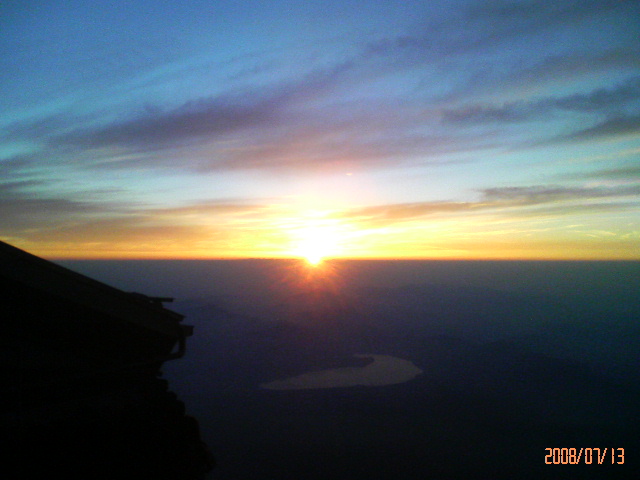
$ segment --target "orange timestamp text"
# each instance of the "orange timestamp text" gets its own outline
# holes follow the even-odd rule
[[[545,448],[545,464],[569,464],[573,465],[582,463],[585,464],[625,464],[625,452],[624,448],[611,448],[607,447],[605,448]]]

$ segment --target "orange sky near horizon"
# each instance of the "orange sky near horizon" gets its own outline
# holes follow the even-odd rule
[[[638,236],[599,228],[592,214],[586,220],[578,213],[568,227],[561,228],[557,223],[566,221],[566,214],[561,219],[550,217],[533,221],[527,216],[517,217],[510,207],[508,214],[498,207],[482,212],[468,212],[468,205],[459,212],[398,213],[396,219],[389,219],[391,214],[387,208],[382,218],[376,218],[375,211],[324,210],[308,211],[296,215],[291,209],[271,207],[259,214],[243,214],[224,223],[220,215],[202,216],[191,225],[163,213],[160,219],[148,219],[134,227],[120,228],[113,222],[101,226],[97,223],[82,235],[44,237],[35,242],[8,238],[4,240],[37,255],[52,259],[191,259],[306,258],[316,262],[329,259],[417,259],[468,260],[639,260]]]

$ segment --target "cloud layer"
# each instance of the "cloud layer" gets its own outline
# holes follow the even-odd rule
[[[329,22],[326,11],[352,8],[325,2],[291,6],[294,17],[279,15],[258,1],[251,18],[266,20],[247,28],[232,10],[221,5],[218,17],[195,6],[152,15],[154,29],[110,11],[75,13],[60,6],[60,12],[22,15],[16,6],[0,60],[11,72],[2,91],[0,117],[0,235],[29,243],[64,241],[67,248],[109,243],[151,245],[154,237],[180,249],[228,251],[234,242],[249,252],[245,237],[266,235],[254,254],[264,254],[266,246],[288,235],[277,228],[316,210],[365,230],[415,227],[412,238],[425,234],[418,223],[434,220],[520,222],[555,218],[558,234],[563,236],[560,218],[568,225],[584,223],[603,231],[601,212],[618,210],[619,234],[633,237],[640,215],[637,164],[640,159],[640,48],[638,44],[640,7],[637,2],[602,0],[548,2],[464,0],[454,7],[448,2],[391,2],[382,6],[363,5],[337,27]],[[182,18],[180,41],[172,42],[157,32],[176,32],[171,18]],[[128,43],[112,32],[108,23],[135,34]],[[70,28],[85,18],[97,29]],[[46,57],[57,44],[60,52],[56,59]],[[144,6],[133,1],[132,12]],[[30,56],[16,49],[21,44]]]

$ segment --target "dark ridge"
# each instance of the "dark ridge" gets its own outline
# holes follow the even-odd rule
[[[75,479],[107,479],[140,478],[187,480],[200,478],[213,467],[213,460],[205,444],[201,441],[198,421],[185,414],[185,406],[159,377],[163,362],[181,357],[185,352],[187,336],[191,335],[192,328],[180,324],[184,316],[164,308],[162,304],[172,299],[124,292],[0,242],[0,297],[4,330],[0,342],[0,359],[6,374],[0,388],[3,401],[0,413],[0,425],[6,445],[4,470],[16,473],[18,479],[47,478],[58,476]]]

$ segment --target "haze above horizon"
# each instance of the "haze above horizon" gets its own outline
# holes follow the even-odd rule
[[[46,258],[305,258],[312,264],[331,258],[403,259],[640,260],[640,22],[640,2],[607,0],[513,1],[277,1],[158,2],[135,0],[126,4],[56,0],[0,5],[0,239]]]

